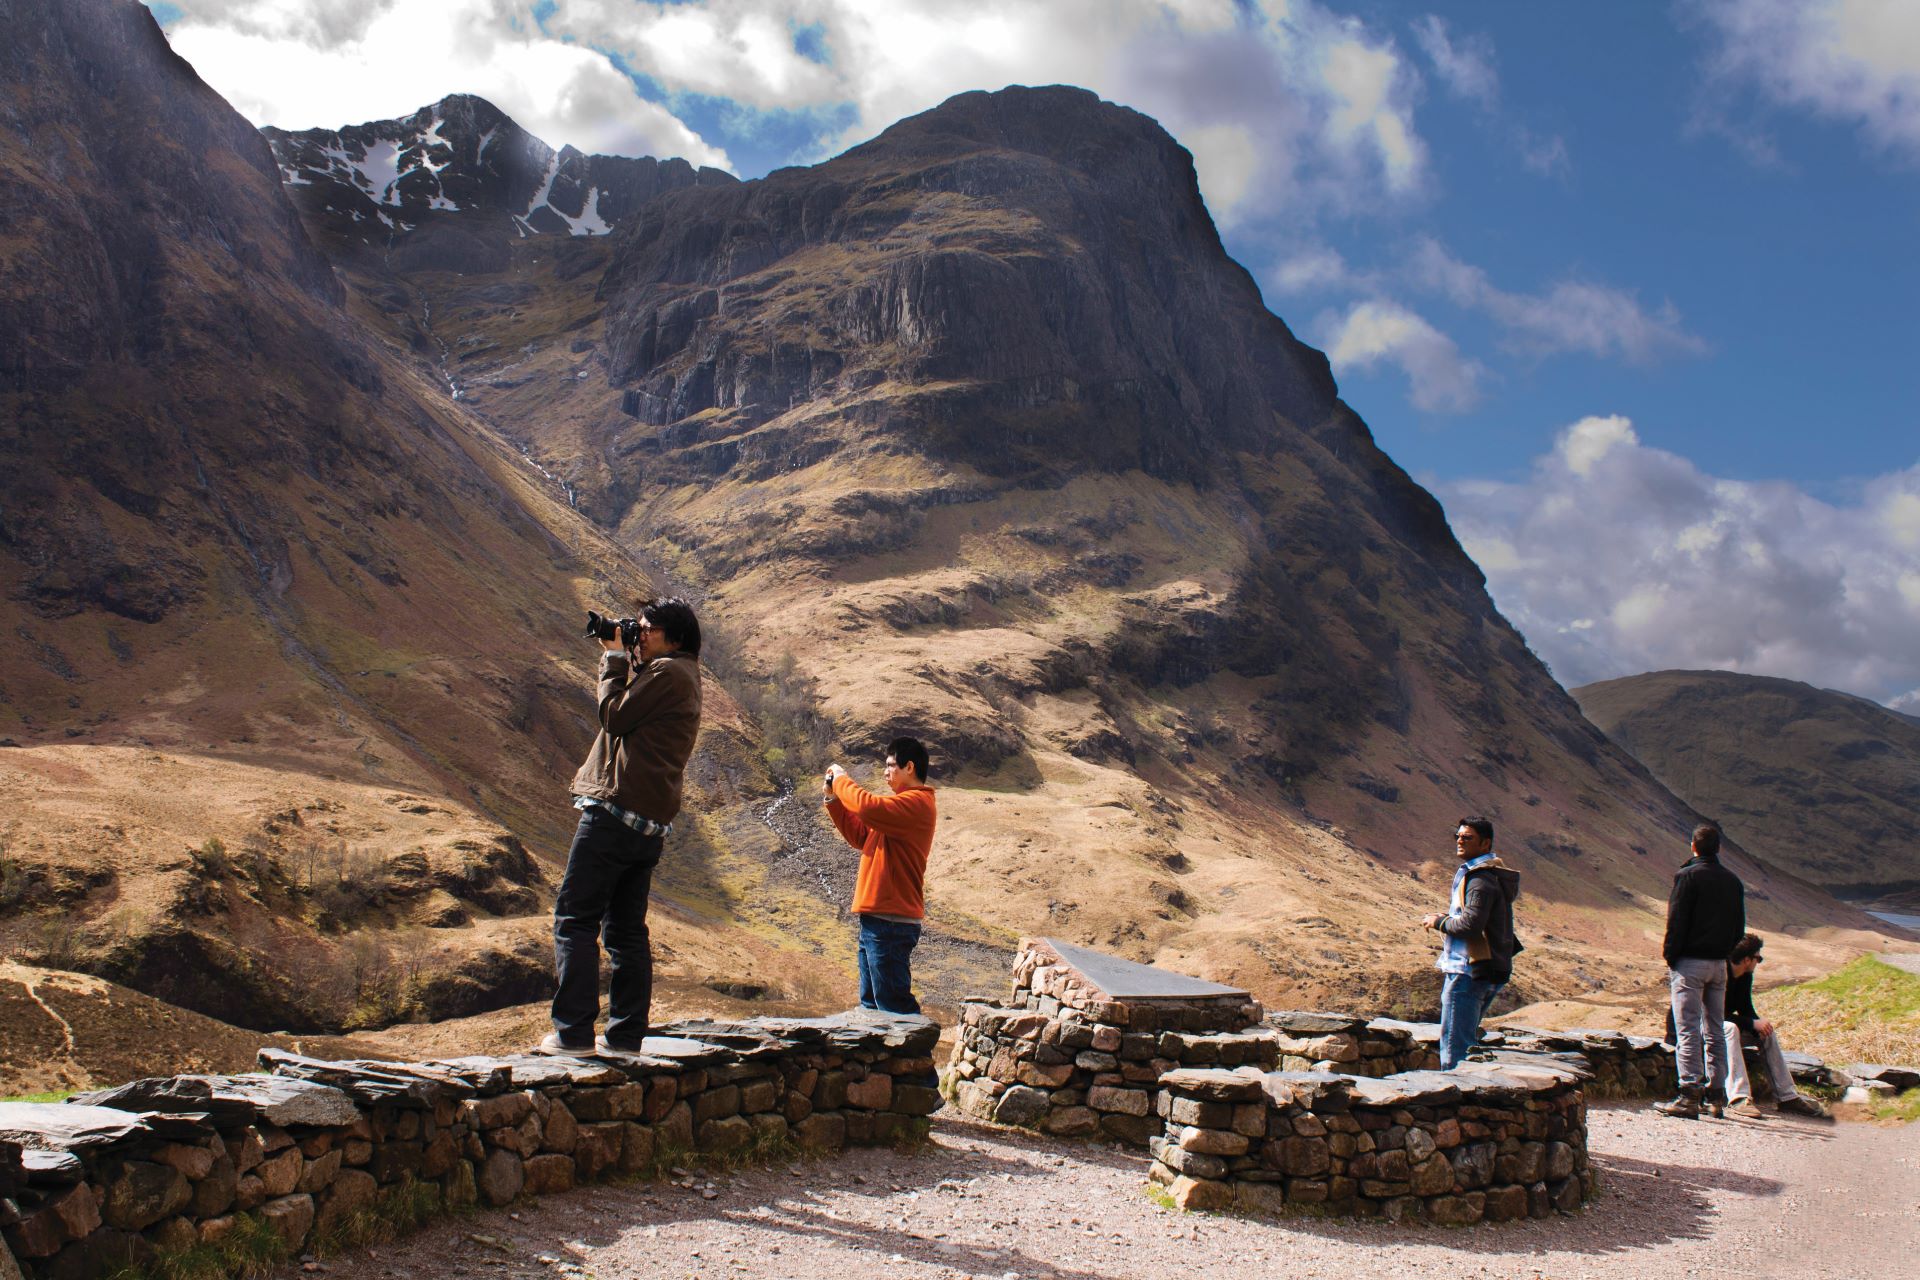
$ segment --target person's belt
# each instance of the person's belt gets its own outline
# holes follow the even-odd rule
[[[598,808],[644,836],[665,836],[672,831],[672,823],[662,824],[603,800],[582,796],[575,796],[573,807],[579,810]]]

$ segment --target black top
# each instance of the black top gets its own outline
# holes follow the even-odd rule
[[[1752,1036],[1758,1016],[1753,1001],[1753,971],[1740,975],[1733,974],[1730,967],[1724,1012],[1726,1020],[1734,1023],[1745,1033]]]
[[[1716,859],[1694,856],[1676,874],[1670,896],[1663,955],[1670,968],[1681,958],[1725,960],[1745,932],[1744,886],[1738,877]]]

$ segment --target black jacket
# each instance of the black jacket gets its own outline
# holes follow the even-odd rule
[[[1744,887],[1739,878],[1716,859],[1694,856],[1676,874],[1670,896],[1663,955],[1670,969],[1682,958],[1724,960],[1745,932]]]
[[[1440,931],[1467,941],[1470,975],[1478,981],[1505,983],[1511,978],[1513,956],[1523,949],[1513,928],[1513,904],[1519,894],[1519,873],[1497,861],[1469,871],[1462,892],[1461,910],[1443,917],[1436,926]]]

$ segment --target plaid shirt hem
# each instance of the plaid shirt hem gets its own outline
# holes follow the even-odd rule
[[[672,831],[672,823],[662,824],[608,802],[583,796],[575,796],[573,807],[582,811],[592,808],[598,808],[643,835],[664,837]]]

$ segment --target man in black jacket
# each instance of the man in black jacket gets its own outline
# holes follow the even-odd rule
[[[1674,1016],[1679,1094],[1671,1102],[1655,1105],[1660,1112],[1682,1118],[1697,1118],[1704,1099],[1723,1104],[1728,1071],[1725,1041],[1722,1035],[1728,979],[1727,958],[1745,933],[1744,887],[1737,876],[1718,862],[1722,834],[1716,826],[1705,823],[1694,830],[1691,845],[1693,856],[1676,874],[1670,896],[1663,955],[1670,972],[1671,1009]]]
[[[1481,1019],[1511,976],[1513,955],[1521,949],[1513,930],[1512,907],[1519,891],[1519,873],[1505,866],[1493,853],[1493,824],[1486,818],[1468,817],[1456,824],[1456,854],[1460,864],[1453,879],[1448,913],[1424,916],[1422,926],[1442,932],[1446,938],[1436,966],[1442,973],[1440,1060],[1442,1070],[1457,1066],[1479,1038]]]
[[[1762,1118],[1746,1067],[1743,1044],[1752,1043],[1764,1060],[1777,1108],[1782,1112],[1825,1119],[1830,1117],[1818,1103],[1799,1094],[1784,1055],[1776,1026],[1758,1014],[1751,995],[1755,970],[1762,959],[1762,939],[1749,932],[1736,945],[1728,958],[1729,983],[1723,1032],[1729,1064],[1728,1112],[1748,1118]]]

